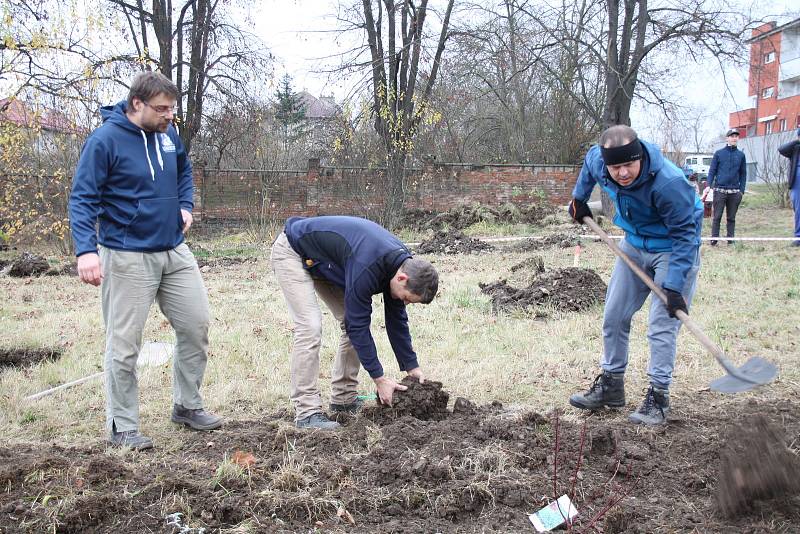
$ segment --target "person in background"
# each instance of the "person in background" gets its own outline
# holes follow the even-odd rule
[[[594,187],[599,184],[615,202],[614,223],[626,233],[619,248],[662,288],[667,297],[666,303],[654,295],[650,299],[647,337],[650,349],[649,372],[650,385],[639,408],[628,417],[635,424],[658,425],[666,423],[670,408],[669,392],[676,355],[676,340],[681,321],[675,317],[678,309],[687,314],[695,290],[700,264],[699,250],[702,221],[702,204],[680,169],[664,158],[656,146],[639,140],[635,131],[627,125],[615,125],[602,132],[598,144],[589,149],[572,194],[573,198],[568,207],[570,216],[578,223],[593,215],[587,204]],[[613,269],[606,296],[602,331],[604,348],[600,373],[586,392],[573,394],[568,401],[576,408],[590,410],[625,406],[624,376],[629,360],[629,339],[632,317],[643,305],[652,291],[622,259],[618,257]]]
[[[797,239],[791,243],[795,247],[800,247],[800,127],[796,132],[797,138],[780,146],[777,151],[789,160],[787,179],[790,197],[794,213],[794,235]]]
[[[69,204],[70,223],[78,264],[78,275],[83,282],[101,287],[101,302],[106,331],[106,346],[104,362],[108,440],[112,446],[141,450],[153,448],[153,440],[139,432],[139,395],[136,365],[142,341],[143,329],[154,299],[175,330],[176,342],[173,364],[173,400],[172,421],[196,430],[212,430],[222,427],[222,418],[204,410],[200,389],[207,363],[209,316],[207,293],[196,260],[184,241],[184,235],[192,225],[193,183],[191,163],[172,121],[179,90],[169,79],[157,72],[144,72],[134,78],[127,100],[101,109],[103,124],[89,136],[84,146],[75,172]]]
[[[713,157],[709,170],[708,180],[714,192],[713,199],[713,213],[710,245],[717,246],[717,240],[712,238],[719,237],[720,225],[723,213],[726,212],[726,231],[727,237],[735,237],[735,222],[738,209],[745,191],[747,178],[746,173],[746,156],[737,146],[740,134],[737,129],[730,129],[726,134],[726,146],[716,151]],[[734,242],[729,240],[729,245]]]
[[[709,186],[707,181],[703,180],[701,184],[701,188],[702,192],[700,196],[703,203],[704,209],[704,218],[708,218],[712,216],[713,210],[713,189]]]

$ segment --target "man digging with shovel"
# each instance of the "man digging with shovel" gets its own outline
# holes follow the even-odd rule
[[[595,185],[599,184],[610,196],[616,207],[615,224],[626,233],[620,247],[666,294],[666,303],[654,295],[651,299],[648,332],[650,358],[648,371],[650,386],[640,407],[628,419],[637,424],[656,425],[665,424],[670,409],[669,392],[676,355],[676,338],[681,323],[676,317],[677,310],[687,313],[695,289],[700,263],[699,250],[703,207],[693,188],[680,169],[664,158],[657,147],[639,140],[635,131],[626,125],[615,125],[601,133],[599,143],[588,151],[567,211],[577,223],[593,216],[587,202]],[[573,394],[569,400],[571,405],[584,410],[595,410],[607,407],[618,408],[625,406],[624,375],[629,360],[628,345],[632,317],[642,306],[652,291],[622,259],[617,259],[607,291],[603,327],[604,352],[601,364],[602,372],[586,392]]]

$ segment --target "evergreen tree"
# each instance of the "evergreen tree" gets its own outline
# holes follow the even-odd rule
[[[280,86],[276,92],[276,119],[281,126],[283,131],[283,138],[284,150],[286,150],[290,141],[294,141],[306,134],[303,127],[305,119],[305,105],[299,97],[293,90],[291,77],[286,73],[282,78]]]

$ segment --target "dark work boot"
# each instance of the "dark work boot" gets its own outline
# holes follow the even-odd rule
[[[629,421],[636,424],[641,424],[653,426],[665,424],[670,410],[669,392],[665,389],[659,389],[651,384],[640,407],[629,416]]]
[[[569,400],[570,404],[577,408],[587,410],[598,410],[606,407],[613,408],[623,407],[625,405],[624,378],[622,374],[615,375],[608,372],[604,372],[597,376],[587,392],[583,393],[577,393],[572,395]]]
[[[296,420],[296,428],[314,428],[324,430],[334,430],[340,427],[339,423],[335,421],[331,421],[324,413],[315,413],[305,418]]]
[[[114,429],[108,439],[109,444],[114,447],[128,447],[134,450],[144,450],[153,448],[153,443],[152,439],[141,434],[136,430],[117,432]]]
[[[341,413],[348,413],[353,414],[359,411],[363,406],[364,402],[362,399],[356,398],[353,402],[346,404],[339,404],[331,403],[330,406],[331,411]]]
[[[220,428],[223,423],[222,417],[216,415],[206,411],[202,408],[196,409],[188,409],[179,404],[174,404],[171,418],[172,422],[185,425],[194,430],[206,431]]]

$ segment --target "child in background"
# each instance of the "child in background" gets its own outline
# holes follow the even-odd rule
[[[704,204],[704,218],[711,217],[713,211],[712,207],[713,199],[713,190],[708,184],[707,180],[703,180],[701,185],[702,191],[701,199]]]

